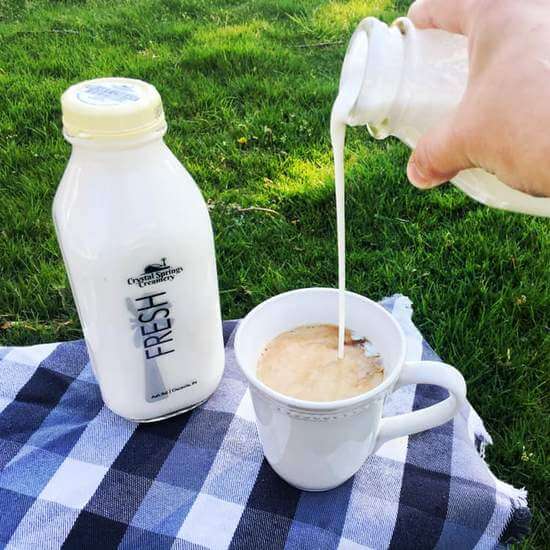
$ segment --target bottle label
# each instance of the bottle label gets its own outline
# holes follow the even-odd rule
[[[170,305],[167,300],[167,292],[159,292],[154,294],[147,294],[135,299],[134,303],[137,313],[137,320],[139,324],[139,329],[145,360],[151,360],[174,352],[172,330],[172,321],[170,315]]]
[[[77,93],[77,97],[81,102],[92,105],[118,105],[140,101],[140,96],[136,88],[128,84],[108,83],[102,84],[94,83],[87,85]]]
[[[130,277],[126,280],[128,285],[136,285],[141,288],[157,284],[157,283],[170,281],[172,280],[183,271],[183,267],[172,267],[166,263],[166,258],[162,258],[159,263],[153,263],[145,266],[143,272],[136,276]]]
[[[172,314],[172,305],[169,300],[167,290],[148,291],[143,294],[133,298],[126,298],[127,309],[131,314],[130,321],[134,336],[134,345],[142,350],[145,370],[145,399],[149,402],[154,402],[166,398],[173,393],[195,385],[199,382],[195,379],[189,380],[182,384],[174,387],[167,387],[163,379],[160,364],[164,358],[174,353],[176,349],[174,334],[174,320]],[[182,267],[174,268],[166,264],[166,258],[162,258],[160,263],[146,265],[143,273],[135,277],[130,277],[127,281],[127,285],[136,285],[141,288],[172,280],[183,271]]]

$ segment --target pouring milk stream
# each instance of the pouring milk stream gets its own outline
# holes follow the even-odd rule
[[[343,64],[338,95],[331,112],[331,137],[334,159],[337,217],[339,288],[339,335],[338,358],[343,357],[345,320],[345,237],[344,182],[344,149],[346,126],[366,125],[371,135],[378,140],[394,135],[413,149],[421,136],[458,105],[466,88],[468,75],[467,38],[439,30],[418,30],[408,18],[399,18],[390,27],[376,18],[369,17],[360,22],[351,39]],[[479,202],[495,208],[540,216],[550,217],[550,198],[533,197],[507,186],[492,175],[480,169],[471,169],[460,172],[452,181],[454,185]]]

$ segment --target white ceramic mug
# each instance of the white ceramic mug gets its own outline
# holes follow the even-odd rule
[[[266,458],[275,471],[289,483],[303,490],[316,491],[328,490],[339,485],[356,473],[367,457],[386,441],[432,428],[450,420],[466,401],[466,385],[463,377],[456,369],[448,365],[431,361],[405,362],[406,340],[400,327],[392,315],[374,301],[350,292],[346,292],[346,326],[359,335],[367,337],[381,355],[384,368],[384,380],[380,385],[361,395],[337,401],[325,402],[306,401],[286,396],[264,385],[256,376],[258,358],[268,343],[279,334],[303,325],[320,324],[338,324],[338,290],[326,288],[309,288],[289,292],[273,297],[254,308],[239,325],[235,338],[235,354],[240,367],[249,382],[259,435]],[[409,384],[431,384],[443,387],[450,392],[450,398],[422,410],[382,419],[382,410],[385,397],[398,388]]]

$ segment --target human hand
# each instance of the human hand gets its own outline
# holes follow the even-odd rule
[[[423,136],[411,156],[407,169],[409,180],[419,188],[431,188],[451,179],[461,170],[478,167],[494,174],[507,185],[533,195],[550,197],[550,31],[550,3],[545,0],[418,0],[411,5],[408,15],[419,29],[435,28],[466,35],[468,39],[469,59],[469,78],[466,91],[456,111],[446,120]]]

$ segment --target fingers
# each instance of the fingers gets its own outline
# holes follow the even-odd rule
[[[408,179],[417,187],[426,189],[440,184],[451,179],[461,170],[473,167],[466,151],[466,132],[460,130],[457,115],[429,131],[420,139],[415,150],[410,157],[407,169]],[[433,28],[445,30],[449,32],[466,34],[468,30],[468,24],[474,4],[478,4],[484,0],[416,0],[410,7],[408,15],[417,28]]]
[[[426,189],[436,186],[451,179],[460,171],[474,167],[469,159],[466,149],[467,142],[466,135],[455,123],[455,118],[448,120],[430,131],[421,138],[410,158],[407,168],[407,175],[412,184],[419,188]]]
[[[445,30],[454,33],[467,34],[469,21],[474,3],[479,2],[479,0],[416,0],[409,8],[408,16],[418,28],[433,28]]]

